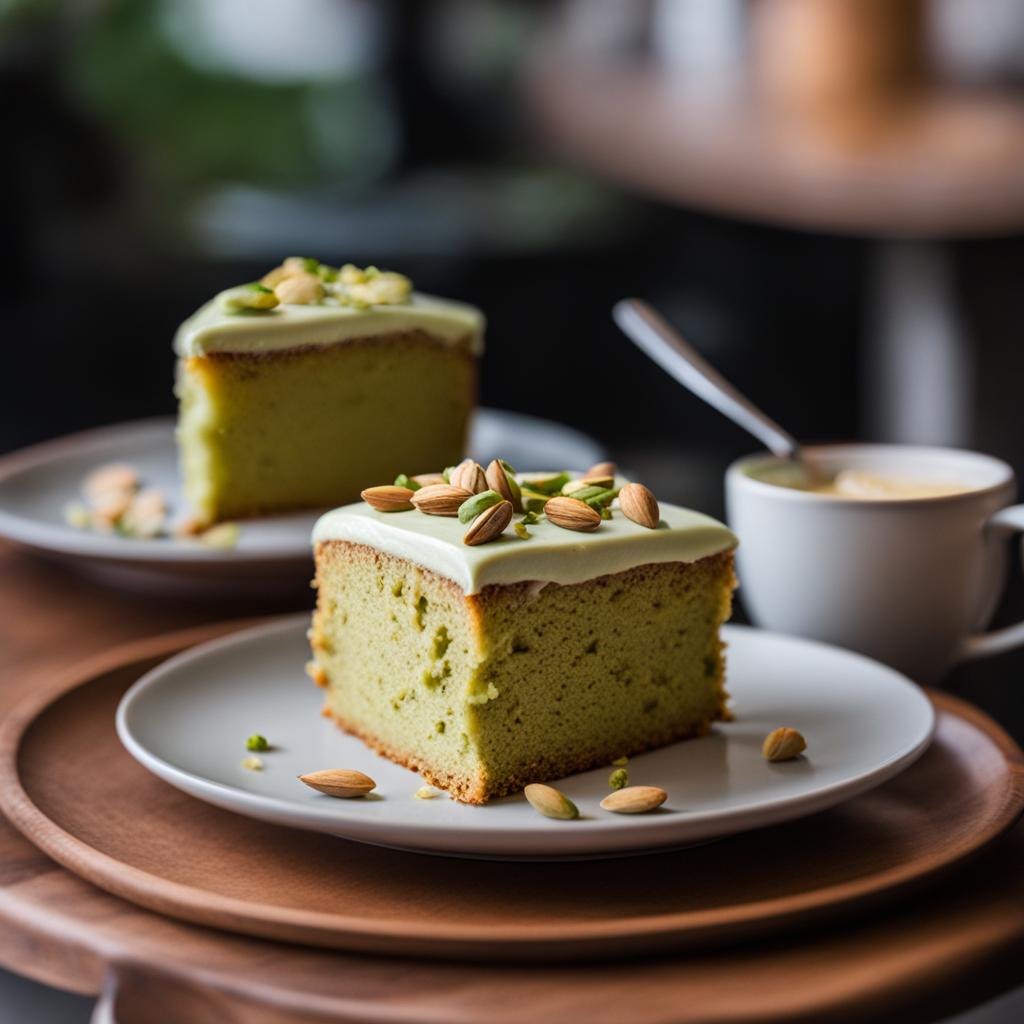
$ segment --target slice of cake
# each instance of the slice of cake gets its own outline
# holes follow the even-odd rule
[[[683,738],[703,735],[725,712],[724,661],[719,629],[731,612],[734,537],[725,526],[700,513],[658,502],[639,484],[618,491],[611,479],[588,483],[563,475],[518,485],[509,468],[496,461],[484,472],[470,463],[447,473],[449,483],[430,483],[416,491],[387,486],[366,491],[367,502],[337,509],[320,518],[314,532],[318,601],[310,636],[314,655],[308,672],[326,691],[326,713],[378,752],[413,769],[463,802],[481,803],[534,782],[554,779]]]
[[[462,457],[476,390],[476,360],[481,349],[484,319],[475,307],[414,293],[409,280],[401,275],[347,266],[339,270],[313,260],[290,258],[261,281],[222,292],[181,325],[174,342],[178,360],[176,391],[180,400],[178,438],[185,493],[200,524],[293,509],[329,507],[355,499],[366,479],[391,479],[405,465],[444,465]]]

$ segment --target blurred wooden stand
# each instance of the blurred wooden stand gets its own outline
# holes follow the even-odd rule
[[[784,226],[878,238],[879,242],[871,278],[871,337],[867,346],[865,430],[882,440],[969,444],[971,357],[950,285],[953,274],[946,239],[1004,235],[1024,228],[1024,103],[1004,93],[952,88],[929,71],[927,8],[922,0],[755,0],[749,6],[747,59],[737,39],[737,69],[729,76],[581,56],[575,48],[553,44],[528,77],[527,91],[539,128],[557,151],[608,178],[666,202]]]

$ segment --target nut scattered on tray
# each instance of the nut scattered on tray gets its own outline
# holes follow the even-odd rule
[[[299,776],[299,780],[311,788],[332,797],[346,799],[364,797],[376,787],[376,783],[368,776],[358,771],[349,769],[327,769]]]
[[[765,738],[762,748],[762,752],[765,759],[771,762],[777,762],[791,760],[797,757],[805,751],[807,746],[806,741],[802,734],[795,729],[787,727],[781,727],[774,730]]]
[[[82,500],[69,503],[64,510],[65,523],[77,529],[127,538],[149,540],[168,537],[170,533],[170,518],[168,502],[163,492],[155,487],[144,487],[137,469],[129,463],[108,463],[88,473],[81,485]],[[240,534],[237,524],[224,522],[205,529],[195,518],[185,518],[173,528],[174,536],[180,539],[194,539],[208,548],[230,549],[237,545]]]

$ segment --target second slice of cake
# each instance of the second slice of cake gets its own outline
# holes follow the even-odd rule
[[[416,293],[403,275],[347,266],[339,270],[313,260],[291,258],[257,282],[221,293],[190,317],[176,333],[177,393],[180,399],[178,434],[184,489],[199,524],[307,508],[327,508],[355,499],[367,479],[393,477],[402,466],[443,464],[463,456],[476,393],[476,368],[485,322],[479,310],[464,304]]]
[[[564,529],[547,519],[529,525],[523,538],[511,529],[490,543],[472,547],[463,542],[467,527],[456,518],[410,511],[382,512],[360,503],[328,512],[314,528],[318,598],[311,635],[314,658],[309,671],[326,690],[326,713],[383,755],[413,769],[460,800],[478,804],[538,781],[554,779],[686,737],[702,735],[725,711],[723,646],[718,631],[732,608],[734,535],[720,523],[695,511],[662,504],[657,528],[646,528],[616,511],[591,532]]]

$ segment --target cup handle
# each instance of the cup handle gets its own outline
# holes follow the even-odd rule
[[[985,633],[969,635],[964,641],[958,653],[958,661],[969,661],[1006,652],[1024,645],[1024,621],[1003,628]],[[1024,503],[1005,508],[995,513],[986,524],[986,529],[998,536],[1009,536],[1024,532]]]

